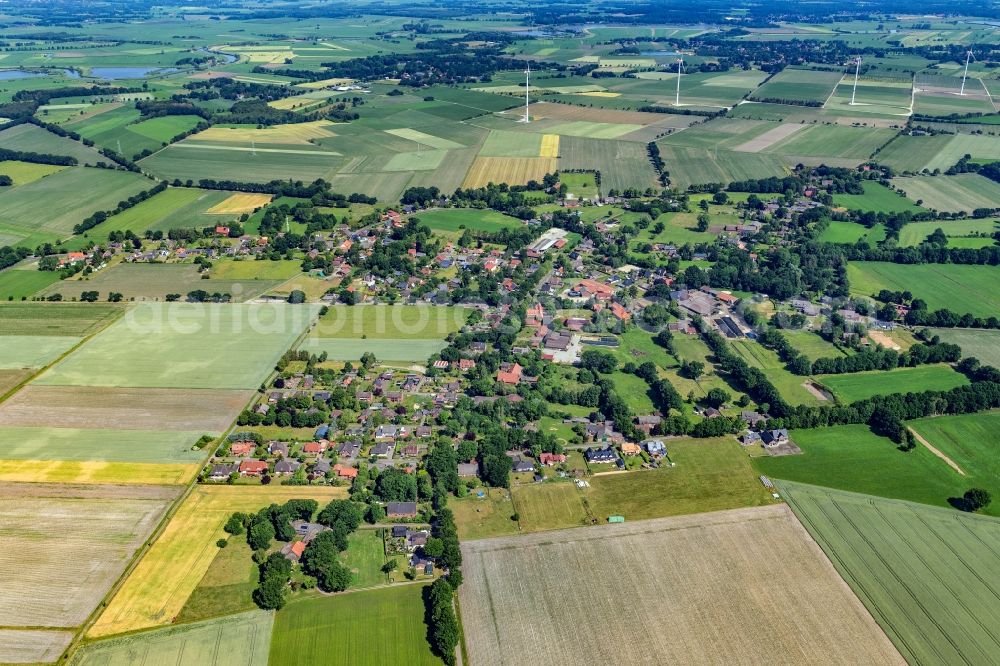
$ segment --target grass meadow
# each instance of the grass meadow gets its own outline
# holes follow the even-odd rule
[[[443,209],[431,211],[421,211],[417,217],[421,223],[427,226],[433,231],[459,235],[467,229],[473,232],[493,233],[506,229],[514,229],[522,227],[525,223],[520,220],[488,209],[481,210],[475,209]]]
[[[945,308],[962,314],[971,313],[976,316],[991,316],[1000,311],[1000,295],[994,287],[1000,279],[1000,267],[993,266],[937,264],[908,265],[879,262],[849,262],[847,272],[851,293],[860,296],[872,296],[884,288],[897,291],[910,290],[916,298],[924,299],[930,310]]]
[[[854,244],[861,240],[865,240],[869,246],[886,239],[886,229],[882,224],[870,228],[854,222],[840,221],[830,221],[830,222],[818,237],[819,241],[841,244]]]
[[[325,597],[293,600],[275,615],[269,666],[294,666],[307,663],[322,663],[331,666],[376,666],[384,664],[406,664],[414,666],[438,666],[444,662],[431,652],[426,636],[427,628],[424,622],[424,585],[404,585],[395,587]]]
[[[814,405],[819,403],[817,397],[804,386],[806,378],[790,373],[776,353],[751,340],[736,340],[729,343],[732,350],[741,356],[750,365],[764,371],[784,399],[793,406],[802,405]]]
[[[37,271],[37,264],[15,266],[0,272],[0,301],[16,301],[32,296],[56,283],[59,279],[59,273],[52,271]]]
[[[350,339],[432,339],[441,340],[451,333],[460,330],[471,312],[468,308],[421,305],[363,305],[351,306],[335,305],[328,308],[327,312],[320,320],[315,330],[315,336],[319,338]]]
[[[876,371],[831,375],[818,375],[815,380],[833,393],[842,404],[847,404],[879,395],[937,390],[942,391],[969,384],[967,378],[946,365],[921,365],[923,366],[899,368],[889,371]]]
[[[891,213],[908,211],[915,213],[922,209],[905,197],[874,181],[864,181],[862,185],[865,193],[860,195],[846,194],[833,194],[834,205],[852,210],[870,211]]]
[[[1000,613],[1000,589],[995,578],[982,574],[1000,568],[1000,523],[994,519],[954,511],[797,484],[781,482],[780,487],[792,509],[909,663],[942,666],[958,663],[989,663],[996,654],[998,639],[995,623],[983,621]]]
[[[903,452],[891,440],[874,435],[866,425],[846,425],[824,428],[791,431],[791,439],[804,451],[801,455],[773,457],[769,456],[754,457],[753,465],[757,472],[773,478],[946,507],[950,497],[960,496],[967,488],[965,480],[942,460],[922,446]]]
[[[737,442],[731,438],[701,440],[683,439],[669,441],[668,452],[675,467],[664,466],[656,470],[616,473],[589,477],[590,488],[579,489],[570,482],[555,482],[514,487],[513,502],[522,532],[531,532],[580,526],[605,521],[609,515],[624,515],[629,521],[769,504],[770,496],[754,476],[748,459]]]
[[[983,246],[994,244],[992,234],[1000,229],[1000,225],[997,220],[983,219],[964,219],[962,220],[939,220],[920,222],[912,222],[903,226],[899,233],[899,246],[910,247],[918,245],[926,240],[939,227],[949,237],[949,246],[958,239],[982,241]],[[976,238],[977,234],[983,234],[983,238]]]
[[[110,218],[88,232],[88,238],[105,239],[112,231],[130,231],[141,237],[147,231],[161,231],[165,233],[171,229],[186,228],[202,228],[214,225],[227,219],[221,216],[207,214],[207,210],[227,199],[233,193],[222,191],[201,190],[194,188],[170,188],[141,203]]]
[[[1000,368],[1000,331],[996,330],[966,329],[950,328],[946,329],[931,329],[932,334],[939,336],[945,342],[960,345],[964,357],[975,357],[985,364]]]
[[[21,302],[19,303],[0,303],[0,335],[61,336],[73,336],[82,337],[93,333],[109,324],[122,315],[125,309],[121,304],[97,303],[88,304]]]

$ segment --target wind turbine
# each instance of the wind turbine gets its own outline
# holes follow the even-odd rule
[[[858,56],[855,61],[856,69],[852,94],[850,105],[855,105],[856,91],[858,82],[861,60],[861,56]]]
[[[680,92],[680,81],[681,77],[682,69],[684,62],[682,58],[678,58],[677,63],[677,74],[676,87],[675,102],[675,106],[680,106],[679,96]]]
[[[964,91],[966,83],[970,61],[970,59],[974,59],[973,51],[969,50],[967,54],[961,86],[959,94],[961,96],[965,95]]]
[[[530,78],[530,60],[526,66],[525,75],[526,86],[525,93],[525,110],[522,122],[529,124],[530,120],[529,108],[530,102],[529,96],[530,86],[529,76]]]
[[[251,141],[251,149],[252,157],[256,157],[255,146],[255,142],[252,138]]]

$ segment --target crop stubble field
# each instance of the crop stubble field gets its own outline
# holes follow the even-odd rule
[[[459,592],[469,657],[473,663],[516,664],[578,664],[583,654],[588,664],[661,663],[901,664],[905,663],[786,506],[773,506],[539,534],[463,543],[465,583]],[[637,640],[634,630],[651,618],[666,631],[650,630]],[[582,573],[572,586],[552,571],[576,571]],[[600,563],[614,561],[617,573],[607,576]],[[593,625],[600,631],[579,631],[572,629]]]
[[[0,624],[10,627],[72,627],[82,623],[122,571],[136,549],[149,534],[177,492],[171,488],[147,486],[88,486],[7,483],[0,485],[0,586],[5,592],[0,596]]]
[[[1000,628],[994,620],[1000,613],[1000,584],[992,574],[1000,568],[1000,520],[965,513],[782,481],[779,486],[793,510],[909,662],[923,666],[994,663],[1000,651]]]

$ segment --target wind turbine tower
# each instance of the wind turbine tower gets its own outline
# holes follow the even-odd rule
[[[680,93],[680,82],[683,64],[683,59],[678,57],[677,64],[677,76],[676,85],[675,102],[675,106],[680,106],[680,99],[679,95]]]
[[[530,115],[529,111],[530,101],[529,97],[530,85],[530,62],[529,62],[525,71],[526,78],[525,99],[525,110],[522,122],[526,123],[530,123]]]
[[[856,59],[856,69],[853,88],[852,93],[852,97],[850,105],[855,105],[856,92],[858,81],[860,68],[861,58],[859,55]]]
[[[967,53],[967,54],[962,81],[959,94],[961,96],[965,95],[964,91],[966,82],[970,60],[973,56],[971,49]]]

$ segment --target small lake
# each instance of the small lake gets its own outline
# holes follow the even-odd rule
[[[93,67],[91,70],[91,76],[95,78],[104,79],[138,79],[143,78],[151,74],[163,74],[177,71],[177,68],[143,67]]]
[[[38,77],[46,76],[46,74],[41,72],[31,72],[23,70],[0,70],[0,81],[13,80]]]

